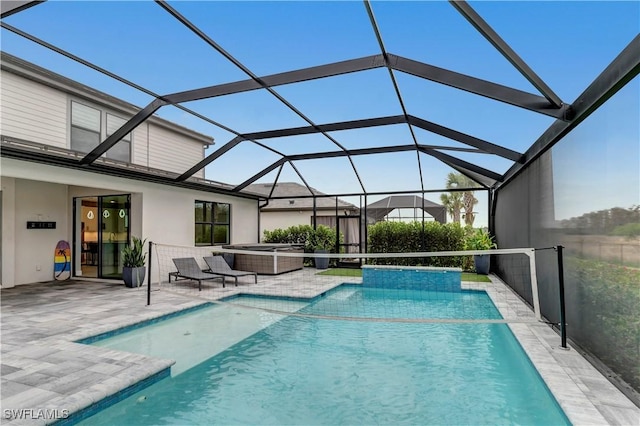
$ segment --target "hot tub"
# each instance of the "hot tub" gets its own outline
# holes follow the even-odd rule
[[[292,244],[252,243],[254,244],[242,244],[226,245],[222,247],[225,249],[248,251],[255,251],[276,252],[276,255],[267,255],[234,253],[233,269],[255,272],[259,274],[275,275],[296,270],[303,268],[303,257],[297,257],[277,256],[277,252],[298,253],[304,253],[304,249],[302,245]]]

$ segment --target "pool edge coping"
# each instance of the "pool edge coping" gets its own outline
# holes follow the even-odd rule
[[[574,425],[597,425],[610,424],[590,398],[580,387],[573,376],[553,355],[569,355],[578,359],[584,363],[583,368],[590,368],[597,371],[575,348],[564,349],[559,347],[560,336],[552,330],[547,323],[535,320],[534,313],[515,291],[494,274],[490,274],[491,285],[498,285],[513,296],[508,301],[509,307],[513,307],[514,303],[522,306],[529,312],[533,321],[527,322],[507,323],[510,330],[567,418]],[[494,291],[486,291],[500,313],[504,314],[502,303],[496,303]],[[558,347],[551,346],[547,340],[558,340]]]

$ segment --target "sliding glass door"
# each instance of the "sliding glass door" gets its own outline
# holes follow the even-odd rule
[[[129,226],[130,194],[115,195],[79,198],[75,200],[77,216],[76,220],[80,222],[80,226],[75,228],[80,230],[80,273],[82,277],[122,279],[122,250],[129,241],[130,233]]]

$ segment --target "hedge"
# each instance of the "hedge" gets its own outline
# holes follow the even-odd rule
[[[454,251],[465,250],[467,238],[475,231],[471,228],[463,227],[457,223],[441,224],[437,222],[425,222],[423,227],[422,222],[379,222],[368,227],[368,253],[396,253],[419,252]],[[335,231],[325,226],[319,225],[315,231],[311,225],[297,225],[285,229],[265,230],[263,241],[267,243],[289,243],[304,245],[305,252],[312,253],[321,240],[329,241],[329,251],[336,253],[335,240]],[[455,257],[401,258],[371,259],[367,263],[374,264],[391,264],[413,266],[461,267],[465,270],[473,270],[472,257]],[[344,238],[340,234],[340,242]]]
[[[389,253],[451,251],[465,250],[465,239],[467,235],[467,229],[462,227],[458,223],[442,224],[438,222],[424,222],[424,229],[422,222],[416,221],[412,222],[379,222],[368,227],[368,252],[373,253]],[[469,260],[463,257],[431,257],[427,258],[371,259],[371,264],[425,265],[443,267],[467,267]]]
[[[285,229],[265,230],[264,233],[263,242],[268,243],[278,243],[299,244],[304,245],[304,251],[311,254],[317,248],[323,247],[332,253],[336,253],[335,230],[323,225],[318,225],[316,230],[310,225],[296,225]],[[342,235],[340,235],[340,241],[343,240]]]

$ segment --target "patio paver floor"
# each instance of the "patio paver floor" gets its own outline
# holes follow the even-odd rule
[[[74,341],[182,310],[237,293],[256,293],[295,297],[313,297],[345,281],[352,282],[354,278],[325,276],[321,278],[315,277],[312,284],[304,280],[304,270],[278,276],[260,276],[257,285],[240,282],[240,286],[212,286],[201,292],[191,285],[174,285],[169,292],[152,288],[152,304],[146,307],[146,288],[128,289],[120,283],[77,280],[26,285],[1,290],[1,396],[3,424],[48,424],[55,420],[45,418],[39,410],[58,410],[59,415],[76,412],[170,367],[173,361],[81,344]],[[547,325],[529,322],[510,324],[512,329],[571,420],[576,424],[640,424],[640,410],[574,350],[567,351],[559,349],[559,337]],[[500,307],[524,316],[532,314],[515,295],[496,279],[492,278],[493,282],[486,285],[495,299],[497,293],[509,306]],[[19,409],[32,410],[26,418],[14,418]]]

